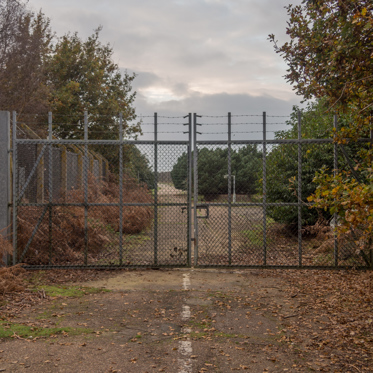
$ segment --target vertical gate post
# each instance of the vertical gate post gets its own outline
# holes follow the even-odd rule
[[[187,207],[188,219],[187,217],[188,223],[188,232],[187,237],[188,235],[187,252],[188,252],[187,259],[187,264],[189,267],[192,266],[191,260],[192,258],[191,252],[192,244],[192,224],[191,219],[192,215],[191,210],[192,212],[192,114],[190,113],[186,116],[188,119],[188,141],[189,139],[188,148],[188,180],[187,199],[188,209]]]
[[[267,180],[266,157],[266,151],[267,153],[266,146],[266,112],[263,112],[263,265],[266,266],[267,264],[267,226],[266,222],[267,214],[267,206],[266,187]]]
[[[194,145],[193,153],[194,183],[194,206],[193,210],[194,220],[194,265],[197,266],[198,262],[198,220],[197,215],[198,193],[198,158],[197,135],[197,117],[199,117],[195,112],[193,115],[193,147]]]
[[[17,137],[17,115],[15,111],[13,111],[12,116],[12,150],[13,148],[12,161],[13,174],[12,181],[12,192],[13,208],[12,215],[13,245],[13,265],[17,264],[17,232],[18,228],[17,223],[17,211],[18,181],[18,161],[17,156],[18,158]]]
[[[120,265],[122,265],[123,257],[123,115],[124,114],[120,113],[119,124],[119,153],[120,151],[119,158],[119,249]]]
[[[338,255],[339,257],[338,250],[338,241],[336,232],[334,232],[334,264],[337,268],[339,260]],[[333,170],[334,177],[336,177],[338,166],[338,145],[334,140],[334,172]],[[334,222],[334,230],[337,226],[338,222],[338,216],[335,212],[333,216]],[[337,115],[334,115],[334,127],[337,131],[338,127],[338,120]]]
[[[373,147],[373,130],[371,126],[370,133],[370,148],[372,151]],[[373,248],[370,248],[370,266],[373,271]],[[370,123],[372,127],[372,122],[370,122]],[[372,118],[371,119],[372,121]]]
[[[154,113],[154,266],[158,266],[158,131],[158,120],[157,113]]]
[[[232,185],[231,178],[232,180],[231,159],[231,114],[229,111],[228,116],[228,259],[229,265],[231,265],[232,257],[232,248],[231,231],[232,221],[231,223],[232,213],[232,197],[231,193],[232,189]]]
[[[302,154],[301,135],[302,137],[301,128],[301,111],[298,111],[298,236],[299,266],[302,266],[302,210],[301,212],[302,204]]]
[[[87,265],[88,263],[88,169],[89,165],[88,144],[88,111],[84,110],[84,147],[83,170],[83,175],[84,197],[84,236],[85,241],[84,258],[84,264]]]
[[[5,239],[9,239],[10,213],[9,205],[11,192],[10,186],[11,184],[10,169],[10,113],[5,111],[0,111],[0,232]],[[3,260],[5,265],[8,265],[8,254],[3,252]]]
[[[49,252],[49,259],[50,263],[48,264],[51,264],[52,258],[52,218],[53,210],[52,212],[53,192],[53,151],[52,142],[53,138],[52,133],[52,114],[50,111],[48,114],[48,135],[49,147],[48,168],[49,174],[48,178],[49,186],[48,185],[49,191]]]

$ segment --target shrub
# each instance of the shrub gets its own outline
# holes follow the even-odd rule
[[[25,261],[29,264],[47,264],[52,257],[53,264],[64,263],[82,262],[85,248],[85,212],[83,207],[77,206],[54,206],[52,212],[52,253],[49,242],[49,215],[46,213],[30,245]],[[88,242],[89,247],[88,252],[89,259],[93,259],[101,253],[103,249],[118,238],[115,232],[119,232],[119,208],[114,206],[100,206],[96,207],[89,207]],[[150,206],[124,206],[123,211],[123,234],[130,234],[138,233],[151,226],[153,216],[153,212]],[[97,183],[95,177],[89,174],[88,187],[88,203],[119,203],[119,186],[114,175],[110,173],[108,182]],[[21,206],[18,211],[18,247],[23,251],[43,211],[44,207],[28,206]],[[139,186],[133,178],[125,176],[125,185],[123,189],[123,203],[149,203],[153,200],[150,193],[146,186]],[[80,189],[68,192],[61,202],[72,203],[84,203],[84,191]]]

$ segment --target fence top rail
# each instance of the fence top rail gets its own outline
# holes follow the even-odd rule
[[[213,140],[209,141],[205,140],[197,140],[196,143],[198,145],[218,145],[230,143],[231,144],[264,144],[262,143],[271,144],[277,144],[296,143],[294,144],[303,143],[305,144],[310,143],[332,143],[335,141],[332,139],[299,139],[301,140],[295,139],[283,139],[267,140],[261,139],[263,140],[233,140],[229,141],[225,140]],[[365,143],[363,142],[369,143],[371,139],[367,138],[361,138],[356,141]]]
[[[128,145],[152,145],[156,143],[162,145],[189,145],[189,141],[180,141],[160,140],[156,141],[152,140],[122,140],[124,141],[116,140],[76,140],[72,139],[68,140],[54,139],[55,140],[39,139],[15,139],[16,143],[21,144],[32,144],[55,145],[121,145],[119,144]]]

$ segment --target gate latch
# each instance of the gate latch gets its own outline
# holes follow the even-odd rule
[[[205,204],[197,204],[197,218],[209,219],[209,205]],[[200,215],[201,211],[202,210],[206,210],[206,214],[204,215]]]
[[[197,204],[197,218],[209,219],[209,205],[205,204]],[[200,215],[201,211],[202,210],[206,210],[206,214],[204,215]],[[187,211],[187,207],[181,207],[182,212],[183,214],[186,209]]]

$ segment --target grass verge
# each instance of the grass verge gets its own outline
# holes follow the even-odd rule
[[[39,286],[34,289],[34,291],[44,291],[46,295],[53,297],[74,297],[79,298],[89,294],[93,294],[105,292],[110,292],[110,290],[106,289],[86,287],[74,286],[62,286],[46,285],[42,285],[44,286]]]
[[[86,334],[94,332],[92,329],[84,328],[73,328],[69,327],[53,328],[46,328],[34,327],[21,324],[14,323],[10,323],[5,321],[0,321],[0,338],[10,338],[14,337],[27,338],[34,338],[49,337],[57,335],[77,335]]]

